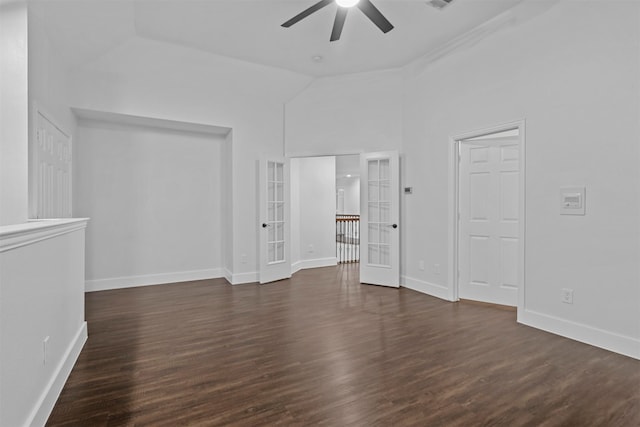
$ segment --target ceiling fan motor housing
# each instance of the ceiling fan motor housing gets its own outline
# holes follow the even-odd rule
[[[442,9],[446,6],[450,4],[453,0],[427,0],[427,4],[428,4],[438,9]]]

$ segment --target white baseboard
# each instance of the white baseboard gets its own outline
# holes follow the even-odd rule
[[[232,285],[237,285],[241,284],[254,283],[259,281],[259,272],[252,272],[233,274],[229,272],[231,280],[227,279]]]
[[[417,279],[406,276],[401,276],[401,286],[410,289],[432,296],[448,301],[450,301],[449,296],[449,291],[447,287],[440,285],[435,284]]]
[[[58,398],[87,339],[87,323],[83,322],[75,337],[69,345],[60,363],[56,368],[51,379],[44,390],[29,417],[25,425],[34,427],[39,426],[44,426],[55,405]]]
[[[291,270],[292,274],[296,272],[304,269],[317,268],[337,265],[337,257],[327,257],[325,258],[310,259],[304,260],[300,260],[292,264]]]
[[[85,292],[89,292],[116,289],[144,286],[155,285],[187,281],[211,279],[225,277],[223,269],[219,268],[209,269],[177,272],[156,274],[122,277],[104,279],[90,280],[85,281]]]
[[[292,263],[291,268],[291,273],[292,275],[301,270],[302,268],[302,262],[300,261],[296,261],[298,262]]]
[[[229,269],[225,268],[224,269],[224,277],[230,285],[231,283],[232,285],[233,274]]]
[[[636,359],[640,359],[640,340],[630,337],[617,334],[583,324],[530,310],[518,310],[518,322],[526,325],[591,345],[631,357]]]

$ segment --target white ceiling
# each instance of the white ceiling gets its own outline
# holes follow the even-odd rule
[[[329,38],[337,6],[331,4],[289,28],[280,27],[282,23],[318,1],[315,0],[31,0],[31,8],[44,26],[46,33],[71,67],[84,65],[132,38],[139,37],[178,44],[216,54],[285,69],[312,76],[327,76],[399,67],[438,49],[444,44],[501,14],[523,0],[455,0],[443,10],[434,9],[423,0],[371,0],[396,28],[385,35],[356,8],[349,10],[341,40],[330,43]],[[314,62],[312,56],[322,56],[322,62]]]

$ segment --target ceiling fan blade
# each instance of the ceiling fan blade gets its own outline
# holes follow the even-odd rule
[[[307,9],[292,18],[281,25],[283,27],[287,28],[298,22],[303,19],[315,12],[334,2],[334,0],[321,0]]]
[[[394,27],[382,14],[371,2],[370,0],[360,0],[357,6],[383,33],[386,33],[393,29]]]
[[[348,9],[343,7],[338,7],[335,19],[333,28],[330,39],[331,42],[339,40],[343,29],[347,14]]]

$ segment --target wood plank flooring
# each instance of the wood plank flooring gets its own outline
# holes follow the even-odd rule
[[[407,289],[392,289],[358,284],[357,265],[349,265],[300,271],[292,279],[266,285],[228,285],[223,279],[89,293],[85,299],[90,336],[49,419],[48,426],[311,426],[640,426],[640,361],[517,324],[514,311],[478,304],[445,302]]]

